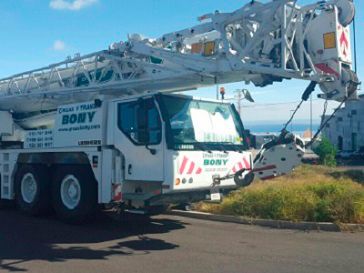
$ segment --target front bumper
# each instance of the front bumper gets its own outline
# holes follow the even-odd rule
[[[145,201],[146,203],[146,207],[160,206],[165,205],[185,203],[190,203],[197,202],[205,200],[210,200],[211,189],[202,189],[204,190],[199,190],[180,192],[174,192],[158,195],[151,198]],[[225,195],[238,188],[235,186],[231,186],[233,187],[228,187],[218,188],[220,193],[223,195]]]

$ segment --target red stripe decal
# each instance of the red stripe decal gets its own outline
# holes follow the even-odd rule
[[[198,168],[196,172],[196,174],[201,174],[202,173],[202,169],[200,168]]]
[[[250,170],[251,169],[250,162],[245,158],[243,158],[243,159],[246,169]]]
[[[181,165],[179,171],[180,174],[183,174],[184,171],[188,161],[189,160],[185,157],[184,157]]]
[[[237,168],[233,167],[232,172],[235,173],[236,173],[236,169]]]
[[[261,168],[257,168],[253,170],[253,172],[257,172],[269,170],[277,168],[276,167],[276,165],[268,165],[266,166]]]
[[[238,164],[238,166],[239,170],[243,169],[243,165],[240,161]]]
[[[315,67],[324,72],[328,74],[330,74],[334,75],[338,78],[340,78],[340,77],[339,73],[327,65],[327,64],[322,63],[320,64],[316,64]]]
[[[195,164],[194,162],[191,162],[189,169],[187,174],[192,174],[193,170],[194,170]]]

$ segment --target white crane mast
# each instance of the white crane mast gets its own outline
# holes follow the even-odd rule
[[[358,83],[355,73],[351,71],[352,63],[349,25],[354,17],[354,6],[351,0],[338,0],[324,1],[304,6],[298,6],[297,1],[285,0],[274,0],[267,3],[252,1],[236,11],[229,13],[221,13],[217,11],[200,17],[201,24],[187,29],[166,34],[157,39],[144,38],[136,34],[130,36],[127,42],[114,43],[108,49],[83,56],[78,55],[56,64],[19,74],[0,80],[0,110],[23,113],[51,110],[63,104],[86,101],[104,96],[119,97],[158,91],[165,92],[183,91],[216,84],[242,81],[251,82],[258,86],[265,86],[282,80],[295,78],[320,83],[323,98],[341,101],[347,97],[355,97]]]

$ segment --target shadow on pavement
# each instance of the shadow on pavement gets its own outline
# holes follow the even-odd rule
[[[0,210],[0,271],[4,270],[14,272],[28,271],[21,268],[21,264],[28,261],[36,260],[54,262],[61,262],[74,259],[89,260],[101,260],[113,255],[144,255],[156,251],[160,251],[174,249],[180,246],[162,240],[147,237],[154,234],[161,234],[184,228],[186,224],[179,221],[170,220],[161,218],[140,222],[124,222],[108,215],[100,213],[97,217],[94,222],[83,226],[73,226],[64,224],[53,218],[33,218],[24,216],[13,210]],[[106,247],[100,247],[103,249],[93,249],[92,244],[104,243],[108,242]]]

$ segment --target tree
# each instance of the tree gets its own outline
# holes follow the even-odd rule
[[[319,157],[320,159],[320,163],[326,166],[333,167],[337,166],[336,158],[337,150],[333,144],[332,144],[328,138],[324,137],[320,143],[314,151]]]

